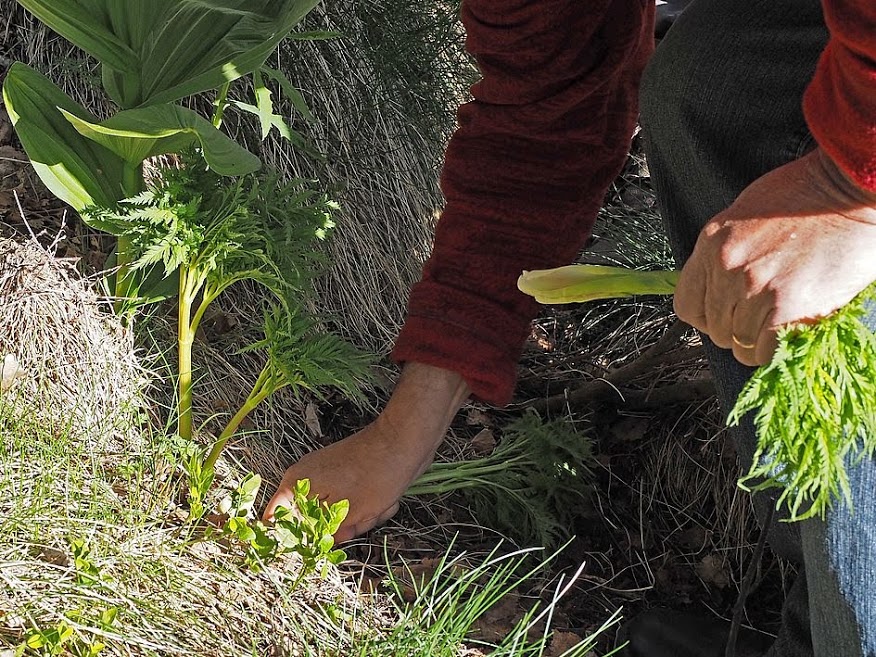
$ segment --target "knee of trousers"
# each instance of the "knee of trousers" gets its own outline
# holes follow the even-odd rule
[[[734,153],[743,154],[748,138],[763,119],[755,114],[760,108],[746,96],[746,78],[752,72],[739,70],[738,54],[709,41],[709,27],[698,20],[686,20],[687,15],[682,15],[652,57],[644,73],[640,89],[641,120],[650,148],[658,151],[664,166],[690,171],[693,166],[700,174],[717,173],[711,170],[718,163],[734,159]]]
[[[818,0],[695,0],[675,23],[657,49],[645,71],[640,89],[641,121],[651,149],[656,150],[664,166],[678,166],[702,178],[702,185],[725,194],[722,202],[727,205],[753,179],[801,155],[812,143],[802,110],[802,96],[829,37]]]

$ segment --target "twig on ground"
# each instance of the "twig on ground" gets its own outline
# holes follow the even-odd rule
[[[566,407],[615,401],[627,407],[643,408],[653,408],[673,403],[694,402],[714,396],[714,385],[711,378],[699,378],[644,390],[629,389],[629,384],[643,375],[662,366],[688,361],[701,354],[698,349],[694,355],[687,350],[679,352],[675,349],[679,340],[690,327],[677,319],[657,342],[639,357],[626,365],[611,371],[603,378],[592,380],[573,390],[533,402],[532,407],[542,414],[556,413]]]

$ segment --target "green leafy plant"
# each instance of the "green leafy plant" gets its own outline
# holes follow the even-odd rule
[[[315,321],[301,313],[300,309],[290,310],[288,303],[285,310],[279,305],[267,313],[265,319],[265,338],[247,348],[247,350],[263,350],[267,356],[266,363],[247,398],[215,442],[205,461],[205,468],[212,469],[223,448],[245,417],[260,403],[278,390],[289,387],[297,392],[307,390],[318,395],[320,389],[329,386],[339,390],[352,400],[361,398],[360,386],[367,378],[370,359],[347,343],[332,335],[315,331]]]
[[[33,629],[27,632],[22,643],[16,646],[15,657],[26,655],[38,655],[42,657],[61,655],[71,655],[75,657],[95,657],[103,652],[106,646],[97,636],[92,640],[77,632],[70,621],[78,623],[83,621],[92,622],[81,610],[72,610],[65,613],[63,618],[54,626],[44,629]],[[109,607],[99,612],[93,621],[102,632],[111,631],[120,610],[116,607]]]
[[[99,583],[104,577],[100,569],[93,561],[91,557],[91,550],[85,540],[80,538],[69,540],[69,545],[74,559],[73,563],[76,575],[76,583],[87,586]]]
[[[258,114],[266,131],[272,126],[303,147],[305,142],[273,112],[270,93],[262,81],[261,70],[267,57],[319,0],[228,2],[221,0],[131,0],[121,4],[112,0],[19,0],[21,4],[45,24],[94,57],[101,64],[103,89],[121,111],[105,120],[99,120],[40,73],[19,62],[8,71],[3,88],[4,103],[18,135],[36,171],[49,189],[79,212],[94,207],[112,211],[118,202],[138,196],[145,188],[143,162],[151,157],[197,148],[213,172],[236,177],[259,170],[260,160],[219,130],[231,83],[253,74],[256,104],[239,103],[238,108]],[[97,223],[95,227],[117,235],[115,294],[122,299],[139,295],[140,282],[128,272],[128,234]],[[186,97],[212,90],[217,90],[216,112],[212,122],[177,103]],[[311,116],[300,93],[278,73],[268,70],[305,118]]]
[[[741,487],[755,489],[782,488],[777,504],[787,506],[790,521],[823,515],[835,499],[841,498],[851,506],[847,467],[859,459],[876,455],[876,383],[872,377],[876,367],[876,337],[862,319],[876,300],[876,282],[841,309],[815,323],[788,325],[778,332],[778,347],[770,363],[758,369],[748,382],[727,417],[730,425],[738,425],[748,413],[753,412],[758,441],[753,465],[740,481]],[[520,290],[546,303],[566,303],[647,293],[672,294],[678,272],[639,272],[619,268],[575,265],[554,270],[524,272],[517,283]]]
[[[346,559],[345,551],[334,549],[334,536],[349,512],[349,502],[345,499],[330,505],[316,497],[310,498],[310,480],[304,479],[296,482],[294,493],[294,510],[280,506],[275,512],[275,530],[278,540],[284,551],[296,552],[302,558],[303,570],[299,578],[322,567],[323,577],[328,564],[338,565]]]
[[[130,261],[134,270],[162,266],[165,276],[178,271],[179,434],[185,439],[192,438],[192,349],[197,331],[210,305],[233,284],[246,280],[255,281],[272,293],[277,305],[265,317],[266,338],[250,348],[266,350],[269,360],[253,391],[220,439],[222,446],[256,405],[281,387],[311,388],[333,384],[353,396],[366,375],[367,359],[339,338],[317,331],[316,323],[302,309],[310,289],[309,280],[320,260],[313,243],[324,238],[332,227],[331,213],[335,205],[300,179],[281,184],[273,177],[246,176],[234,179],[224,178],[199,165],[195,154],[187,154],[178,167],[162,168],[154,187],[132,199],[120,202],[118,209],[85,211],[94,222],[114,227],[128,236]],[[216,453],[207,462],[208,469],[214,465]]]
[[[16,656],[31,654],[50,656],[62,655],[66,652],[68,647],[75,639],[75,631],[66,620],[61,620],[55,626],[45,629],[33,629],[27,633],[24,640],[16,649]]]
[[[282,388],[319,395],[322,389],[331,385],[353,399],[361,398],[360,387],[369,377],[369,358],[338,337],[320,330],[317,321],[303,308],[310,291],[310,279],[321,260],[312,243],[324,239],[333,225],[331,219],[332,203],[299,179],[280,185],[275,178],[260,176],[226,179],[199,165],[196,154],[185,154],[179,166],[161,169],[151,189],[109,211],[94,209],[86,212],[94,222],[117,227],[128,235],[132,270],[161,266],[165,275],[178,272],[178,433],[185,442],[193,437],[192,405],[194,384],[192,354],[196,333],[208,309],[230,286],[245,280],[255,281],[270,292],[275,302],[264,312],[264,338],[243,349],[265,353],[265,365],[243,403],[220,433],[206,459],[198,452],[187,455],[190,514],[197,519],[204,515],[206,496],[213,482],[216,461],[245,418],[262,402]]]
[[[299,556],[301,564],[298,574],[291,587],[295,588],[306,576],[320,569],[323,576],[329,564],[339,565],[347,558],[344,551],[334,548],[334,535],[349,512],[349,503],[345,500],[329,505],[315,497],[310,499],[310,483],[307,479],[296,482],[293,500],[293,508],[281,507],[276,508],[273,524],[269,525],[251,519],[252,507],[261,484],[261,477],[250,472],[220,506],[220,512],[227,513],[229,517],[222,528],[222,535],[244,547],[244,559],[247,566],[256,571],[283,554],[293,553]]]
[[[413,496],[461,491],[472,505],[474,513],[481,523],[499,530],[524,545],[538,545],[552,550],[569,538],[573,521],[587,495],[586,491],[591,481],[593,459],[589,439],[578,434],[570,423],[562,419],[544,422],[533,412],[528,412],[504,429],[502,440],[494,451],[484,458],[455,462],[434,463],[407,491],[406,495]]]
[[[204,467],[202,451],[192,443],[184,462],[184,468],[187,476],[189,513],[192,520],[199,520],[207,511],[206,500],[214,479],[214,472],[212,468],[208,469]]]
[[[295,180],[280,184],[276,176],[255,176],[261,160],[220,131],[224,112],[230,106],[258,115],[264,136],[272,129],[305,149],[305,141],[276,114],[264,74],[272,78],[306,119],[313,118],[302,96],[283,74],[263,65],[268,56],[318,0],[293,0],[244,2],[219,0],[134,0],[121,4],[108,0],[21,0],[21,4],[46,24],[99,60],[105,92],[122,110],[105,120],[99,120],[36,70],[18,62],[10,68],[3,86],[4,101],[27,154],[46,185],[95,227],[117,236],[115,291],[119,309],[173,295],[168,283],[178,278],[179,435],[192,439],[192,345],[205,311],[230,284],[253,279],[272,291],[286,320],[273,320],[266,342],[258,343],[269,352],[268,367],[209,457],[204,470],[193,475],[195,492],[208,480],[217,455],[243,418],[261,401],[281,387],[308,385],[288,356],[276,358],[277,345],[294,348],[311,372],[323,375],[313,386],[327,382],[348,389],[365,362],[336,338],[317,332],[315,321],[303,322],[305,280],[316,257],[310,242],[326,235],[335,205],[305,181]],[[216,89],[215,111],[211,122],[176,103],[184,97]],[[148,158],[170,154],[178,157],[179,168],[164,168],[147,188],[143,165]],[[227,100],[232,81],[252,74],[256,104]],[[327,35],[304,34],[308,39]]]

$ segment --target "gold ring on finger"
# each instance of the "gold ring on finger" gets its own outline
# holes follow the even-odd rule
[[[749,350],[756,348],[756,342],[748,342],[738,338],[735,334],[731,334],[732,341],[738,346],[744,349]]]

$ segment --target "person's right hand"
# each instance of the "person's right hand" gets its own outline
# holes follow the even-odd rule
[[[410,485],[430,464],[454,416],[469,394],[468,388],[461,376],[453,372],[417,363],[409,363],[405,367],[398,384],[386,408],[374,422],[352,436],[306,455],[288,468],[278,489],[268,504],[264,514],[266,522],[272,518],[277,506],[292,506],[294,485],[299,479],[310,479],[311,492],[330,504],[346,498],[350,503],[349,514],[334,537],[338,543],[351,539],[390,518],[398,510],[398,501]]]

